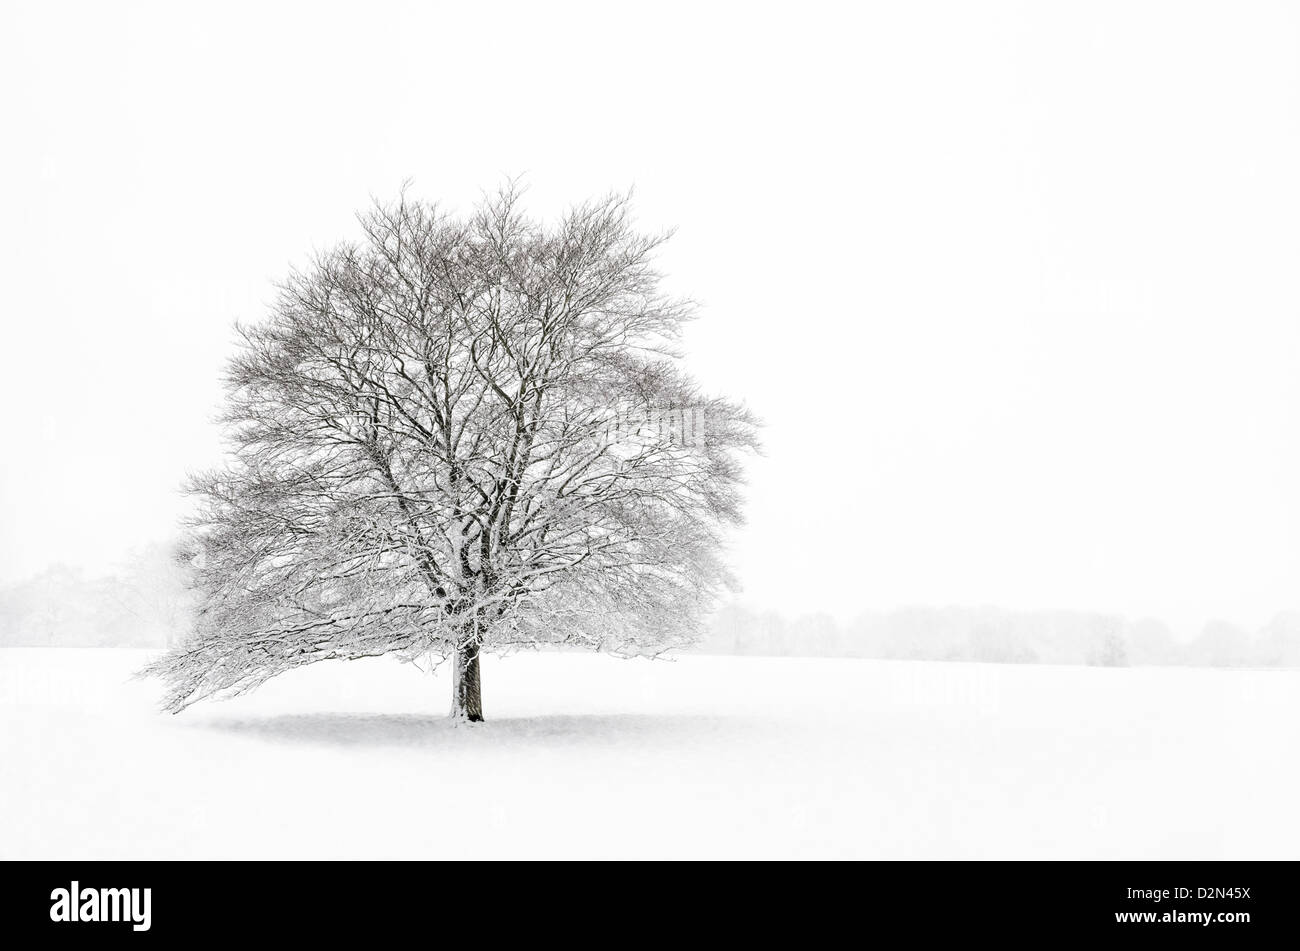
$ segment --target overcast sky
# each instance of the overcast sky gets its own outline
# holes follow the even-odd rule
[[[25,577],[58,560],[104,571],[130,547],[167,535],[184,506],[176,488],[185,471],[218,458],[212,418],[233,321],[262,315],[274,281],[313,249],[356,234],[353,212],[412,178],[416,195],[463,207],[508,175],[524,175],[533,209],[546,215],[586,195],[632,186],[645,225],[680,229],[662,260],[675,288],[705,304],[690,337],[693,366],[708,388],[745,398],[766,421],[767,456],[753,466],[749,525],[735,540],[735,561],[750,603],[795,612],[823,609],[840,616],[908,604],[990,604],[1154,614],[1186,627],[1216,616],[1254,625],[1300,601],[1300,6],[1253,2],[733,4],[215,4],[209,5],[7,3],[0,13],[0,216],[5,418],[0,494],[0,581]]]

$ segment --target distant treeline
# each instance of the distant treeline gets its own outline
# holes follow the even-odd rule
[[[134,552],[119,572],[108,576],[92,576],[60,564],[24,581],[0,587],[0,646],[65,647],[164,647],[188,627],[188,607],[182,571],[168,548],[159,546]]]
[[[1191,642],[1179,641],[1162,621],[1148,618],[1136,620],[1085,612],[1012,612],[988,607],[907,608],[891,612],[865,615],[849,623],[838,623],[825,613],[790,618],[772,611],[761,612],[730,604],[718,612],[700,649],[704,652],[747,655],[820,656],[1108,666],[1169,665],[1228,667],[1300,667],[1300,612],[1282,612],[1260,630],[1252,632],[1223,621],[1210,621]]]
[[[1110,666],[1169,665],[1229,667],[1300,667],[1300,612],[1281,613],[1261,629],[1253,632],[1223,621],[1210,621],[1191,642],[1178,640],[1162,621],[1083,612],[1014,612],[988,607],[909,608],[863,616],[844,624],[823,613],[791,618],[773,611],[755,611],[733,603],[715,614],[700,651],[719,654],[846,657]],[[180,637],[189,625],[184,570],[169,547],[160,545],[133,553],[116,574],[92,577],[65,566],[55,566],[26,581],[0,587],[0,646],[162,647]]]

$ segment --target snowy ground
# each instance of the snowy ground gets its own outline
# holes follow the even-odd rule
[[[248,697],[167,716],[154,713],[158,684],[126,680],[150,655],[137,650],[0,649],[0,858],[488,858],[493,857],[1300,858],[1300,671],[1101,669],[817,659],[690,657],[671,663],[631,662],[586,655],[533,655],[487,661],[484,672],[486,725],[451,730],[442,718],[449,684],[388,660],[317,665],[279,678]]]

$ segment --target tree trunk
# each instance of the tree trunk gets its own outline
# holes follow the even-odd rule
[[[483,722],[481,695],[480,662],[480,645],[471,643],[457,648],[453,659],[453,688],[451,718],[456,721]]]

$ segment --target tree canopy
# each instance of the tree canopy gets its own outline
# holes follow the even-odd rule
[[[666,235],[639,232],[623,195],[589,201],[549,225],[523,213],[517,190],[505,188],[462,217],[405,196],[360,215],[361,239],[327,250],[283,282],[268,320],[239,328],[240,346],[228,368],[224,422],[232,447],[227,465],[190,480],[198,505],[190,539],[198,606],[191,636],[146,670],[169,681],[166,706],[175,712],[204,697],[241,692],[304,663],[384,655],[454,660],[453,716],[481,719],[479,654],[566,644],[627,655],[651,655],[692,642],[702,615],[728,578],[721,554],[726,529],[741,520],[742,451],[756,448],[756,419],[738,403],[707,394],[683,371],[678,344],[694,305],[665,293],[653,259]]]

